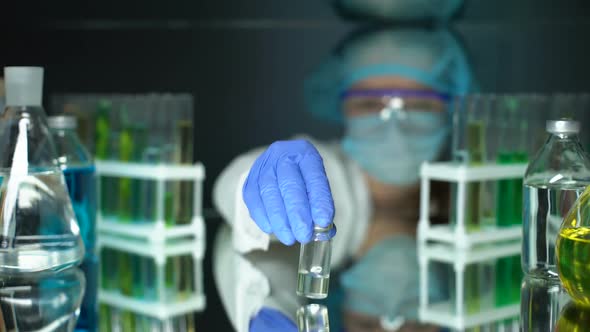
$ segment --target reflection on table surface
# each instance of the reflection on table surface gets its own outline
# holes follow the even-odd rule
[[[545,279],[527,276],[523,280],[521,292],[521,331],[526,332],[548,332],[557,331],[555,328],[561,311],[570,300],[570,298],[558,279]]]
[[[309,304],[300,307],[297,311],[296,316],[298,328],[299,332],[329,332],[329,321],[328,310],[325,306],[317,304]]]
[[[0,331],[16,331],[20,332],[33,331],[73,331],[77,318],[84,291],[85,281],[83,273],[77,267],[58,272],[46,272],[25,276],[0,277]]]

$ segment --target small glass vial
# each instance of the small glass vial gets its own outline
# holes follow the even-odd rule
[[[331,233],[333,226],[332,224],[324,228],[315,225],[312,239],[308,244],[301,244],[298,274],[297,291],[297,295],[313,299],[322,299],[326,298],[328,294],[331,256]]]
[[[299,308],[296,313],[297,323],[299,332],[329,332],[329,321],[328,310],[325,306],[317,304],[309,304]]]

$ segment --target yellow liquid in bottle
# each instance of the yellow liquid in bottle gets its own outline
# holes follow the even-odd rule
[[[565,331],[570,332],[585,332],[589,330],[590,324],[590,311],[586,308],[577,306],[573,303],[569,303],[562,311],[557,322],[555,330],[559,332]]]
[[[556,247],[559,276],[567,291],[575,302],[579,305],[590,308],[590,227],[580,227],[578,228],[565,228],[561,230],[558,238]]]

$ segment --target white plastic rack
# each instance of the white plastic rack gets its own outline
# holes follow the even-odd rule
[[[151,241],[164,241],[171,238],[190,236],[197,232],[202,222],[202,184],[205,178],[205,170],[203,165],[199,163],[192,165],[175,165],[127,163],[112,161],[96,161],[97,176],[103,177],[126,178],[156,181],[155,210],[156,220],[148,222],[123,223],[115,217],[103,216],[101,209],[98,209],[97,227],[99,232],[107,232],[132,237],[146,238]],[[190,224],[184,225],[167,226],[164,217],[166,183],[171,182],[193,181],[193,216]],[[99,185],[99,199],[101,189]]]
[[[420,272],[420,301],[419,314],[421,321],[461,331],[473,327],[497,324],[504,327],[503,322],[513,320],[519,316],[520,308],[518,303],[506,306],[485,308],[475,313],[467,313],[464,294],[466,267],[471,264],[488,262],[501,258],[519,255],[521,251],[522,226],[500,227],[486,227],[474,232],[468,231],[465,226],[466,196],[467,185],[471,182],[492,181],[523,178],[526,168],[526,164],[516,164],[506,165],[490,164],[478,166],[469,166],[464,164],[450,162],[424,163],[421,168],[421,194],[420,217],[418,229],[418,248]],[[457,184],[456,206],[457,216],[455,225],[432,225],[429,219],[430,203],[430,189],[431,181],[441,181]],[[454,295],[455,302],[428,303],[428,269],[431,262],[440,262],[452,265],[455,276]],[[514,324],[512,323],[508,329],[512,329]]]
[[[97,241],[98,252],[106,248],[129,254],[152,258],[155,265],[155,272],[156,295],[155,299],[140,299],[125,295],[116,290],[99,289],[98,301],[110,307],[157,319],[163,323],[170,322],[177,317],[204,310],[207,302],[204,293],[202,263],[204,255],[206,239],[205,224],[202,215],[202,186],[205,176],[205,170],[202,164],[184,165],[145,164],[110,161],[98,161],[96,165],[97,175],[101,177],[155,181],[155,200],[152,204],[155,208],[155,220],[129,221],[122,221],[114,217],[103,216],[100,207],[97,219],[97,227],[99,234]],[[192,255],[194,270],[194,294],[187,295],[177,300],[167,299],[165,282],[166,266],[169,257]],[[192,182],[193,197],[192,204],[192,215],[190,223],[182,225],[166,225],[165,216],[165,193],[167,184],[181,181]]]

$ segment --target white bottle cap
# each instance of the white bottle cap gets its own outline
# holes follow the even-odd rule
[[[43,67],[4,67],[6,98],[6,105],[11,106],[41,106],[42,99],[43,79]]]
[[[558,120],[548,120],[546,123],[546,129],[548,133],[555,134],[578,134],[580,130],[580,122],[570,119],[560,119]]]

